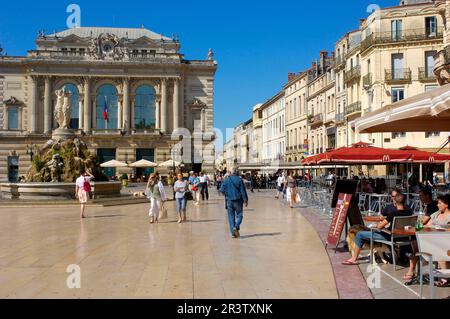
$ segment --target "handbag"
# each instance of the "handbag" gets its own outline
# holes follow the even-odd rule
[[[161,207],[159,215],[159,219],[166,219],[168,218],[168,214],[167,210],[164,205],[164,203],[161,203]]]
[[[87,178],[84,178],[84,182],[83,187],[85,192],[90,193],[91,191],[91,187],[90,183],[85,179]]]

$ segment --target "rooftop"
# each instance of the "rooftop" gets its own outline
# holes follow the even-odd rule
[[[75,35],[81,38],[93,37],[97,37],[102,34],[113,34],[121,38],[127,38],[132,40],[137,39],[144,37],[147,37],[154,40],[159,40],[163,39],[165,40],[172,41],[172,39],[144,28],[121,28],[99,27],[80,27],[76,28],[73,28],[51,34],[45,37],[58,37],[62,38],[66,37],[70,35]]]

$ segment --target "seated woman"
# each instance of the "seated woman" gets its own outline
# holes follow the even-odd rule
[[[450,227],[450,195],[448,194],[443,196],[438,197],[438,211],[429,217],[425,217],[424,226],[432,228],[437,227],[447,228]],[[415,255],[418,251],[417,241],[413,240],[412,244],[413,256],[410,260],[410,265],[407,274],[402,278],[407,281],[408,285],[416,276],[414,271],[417,265],[418,259]],[[439,267],[442,269],[450,269],[450,262],[439,262]],[[446,286],[450,283],[445,279],[441,279],[437,286]]]
[[[412,211],[404,205],[406,199],[405,195],[398,193],[393,200],[396,209],[394,210],[385,211],[383,215],[384,219],[381,223],[377,225],[377,229],[381,230],[386,229],[390,231],[394,217],[403,216],[412,216]],[[359,257],[361,250],[364,245],[364,241],[370,241],[372,231],[361,231],[357,233],[354,241],[356,246],[352,252],[352,258],[342,263],[345,265],[358,265],[357,261]],[[391,235],[387,232],[374,232],[373,236],[375,240],[389,240]]]

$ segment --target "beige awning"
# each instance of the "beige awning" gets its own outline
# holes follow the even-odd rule
[[[100,165],[103,168],[111,168],[122,167],[126,167],[129,165],[127,164],[116,160],[113,160],[106,162]]]
[[[142,160],[136,162],[129,165],[130,167],[139,168],[146,168],[159,166],[155,163],[144,159],[140,159]]]
[[[429,92],[423,93],[395,103],[370,113],[356,121],[355,128],[360,133],[393,132],[417,132],[440,131],[450,131],[450,83]]]
[[[178,167],[182,164],[181,163],[176,161],[170,160],[167,161],[162,163],[158,165],[160,167],[164,167],[169,168],[174,167]]]

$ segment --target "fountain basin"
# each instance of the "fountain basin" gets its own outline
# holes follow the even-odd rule
[[[43,200],[58,200],[75,199],[75,183],[1,183],[0,187],[3,199]],[[121,192],[122,184],[119,182],[91,182],[92,193],[93,199],[109,197],[119,197]]]

